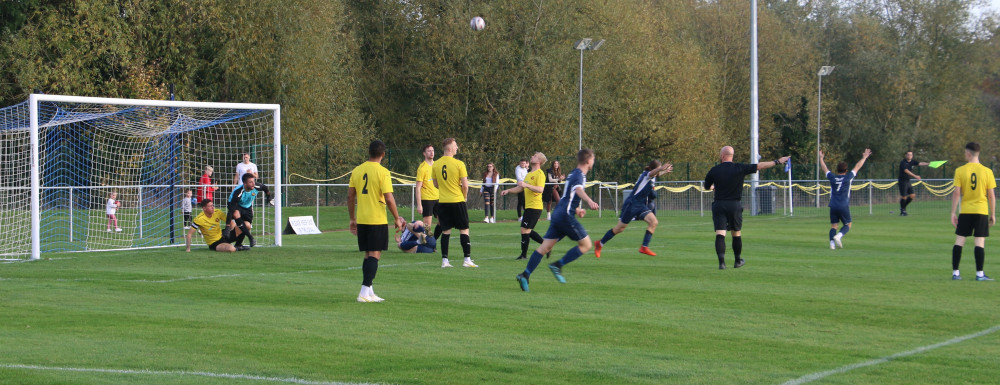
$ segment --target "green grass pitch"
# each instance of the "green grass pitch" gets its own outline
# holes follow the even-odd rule
[[[674,217],[665,212],[651,246],[657,258],[636,253],[645,227],[637,223],[613,240],[598,260],[590,252],[565,268],[566,284],[557,283],[543,263],[531,278],[531,293],[520,292],[514,277],[526,264],[514,260],[520,249],[516,222],[472,225],[473,256],[481,268],[440,269],[440,255],[385,253],[373,288],[386,303],[355,303],[361,280],[361,256],[347,227],[343,210],[325,209],[320,226],[329,232],[313,236],[286,236],[285,246],[232,254],[211,253],[200,243],[192,253],[171,249],[94,253],[45,254],[40,262],[0,264],[0,384],[268,384],[272,383],[499,384],[780,384],[819,372],[836,371],[812,383],[823,384],[1000,383],[1000,331],[958,341],[951,340],[1000,326],[1000,284],[975,281],[971,239],[962,263],[963,281],[951,281],[950,252],[954,238],[945,203],[917,202],[905,218],[855,209],[855,226],[838,251],[828,249],[825,209],[814,209],[809,217],[747,217],[744,228],[744,268],[734,270],[730,248],[727,270],[717,271],[710,217]],[[611,213],[600,219],[591,214],[581,222],[596,239],[615,223]],[[1000,276],[999,249],[989,238],[986,272]],[[911,353],[851,370],[840,369],[906,352]],[[567,239],[557,245],[553,260],[571,246]],[[458,242],[452,242],[452,254],[461,257]],[[289,215],[311,215],[312,210],[302,209]]]

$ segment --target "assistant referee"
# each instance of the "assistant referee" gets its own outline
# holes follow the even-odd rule
[[[713,167],[707,174],[703,185],[705,189],[714,190],[714,200],[712,206],[713,221],[715,232],[715,246],[719,263],[719,269],[726,269],[725,258],[725,236],[727,231],[731,232],[733,237],[732,246],[735,256],[735,268],[743,267],[745,261],[741,258],[742,246],[741,232],[743,208],[741,202],[743,187],[743,182],[746,176],[787,161],[789,157],[783,157],[776,160],[755,164],[733,163],[734,149],[730,146],[724,146],[720,152],[721,163]]]

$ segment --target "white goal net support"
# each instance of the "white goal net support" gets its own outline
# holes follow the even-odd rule
[[[214,172],[211,178],[217,210],[226,210],[225,202],[234,188],[235,169],[245,152],[258,167],[260,181],[268,185],[276,198],[274,207],[267,205],[266,199],[257,199],[252,231],[260,245],[281,245],[280,126],[280,106],[275,104],[218,103],[101,98],[33,94],[26,102],[0,109],[0,260],[40,259],[41,253],[166,247],[184,244],[184,214],[182,210],[185,190],[192,189],[195,197],[205,166],[213,166]],[[121,231],[116,230],[106,214],[111,193],[117,193],[118,208],[115,214]],[[192,215],[197,216],[202,210],[193,204]],[[191,243],[204,244],[196,233]]]

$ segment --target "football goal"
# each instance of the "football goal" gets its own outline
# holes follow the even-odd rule
[[[42,253],[171,247],[184,244],[184,210],[185,190],[192,189],[197,198],[200,188],[213,193],[218,209],[225,210],[225,201],[235,186],[235,169],[246,153],[257,166],[260,182],[268,185],[276,197],[273,208],[262,198],[256,203],[253,232],[258,238],[258,245],[281,245],[280,106],[275,104],[218,103],[104,98],[34,94],[26,101],[0,110],[0,260],[40,259]],[[207,165],[214,169],[208,185],[201,184]],[[201,212],[197,205],[192,205],[193,216]],[[202,239],[196,234],[192,242],[196,244]]]

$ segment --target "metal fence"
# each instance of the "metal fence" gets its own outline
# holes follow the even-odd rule
[[[829,182],[825,180],[774,180],[760,182],[757,188],[758,212],[750,213],[750,183],[744,184],[743,199],[747,215],[792,216],[827,216],[830,190]],[[655,203],[659,216],[710,216],[714,192],[701,190],[699,181],[662,181],[655,184],[657,195]],[[899,193],[896,180],[854,180],[850,201],[856,215],[894,215],[898,213]],[[292,184],[283,186],[286,207],[314,207],[317,223],[321,220],[320,207],[346,206],[348,184],[309,184]],[[621,203],[631,190],[615,183],[588,186],[587,192],[600,206],[599,217],[616,216]],[[949,202],[953,182],[949,179],[924,180],[913,184],[918,208],[922,202]],[[415,193],[413,184],[394,184],[394,196],[402,217],[413,220],[419,216],[415,208]],[[478,186],[471,186],[467,202],[471,220],[484,217],[482,191]],[[517,199],[513,193],[503,197],[497,193],[498,219],[516,219],[517,215],[514,211]],[[501,184],[500,191],[515,184]]]

